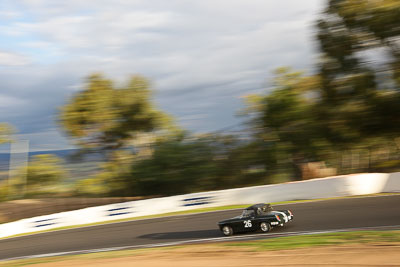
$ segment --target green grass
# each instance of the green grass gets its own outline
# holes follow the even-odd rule
[[[336,233],[319,234],[296,236],[286,237],[282,237],[271,239],[261,240],[246,242],[225,243],[224,246],[232,246],[247,247],[257,251],[268,250],[273,250],[292,249],[310,247],[318,246],[341,245],[359,243],[383,242],[384,243],[400,242],[400,230],[393,231],[360,231]]]
[[[217,244],[185,245],[155,248],[147,248],[132,250],[126,250],[107,252],[102,252],[79,255],[58,256],[36,259],[16,260],[12,261],[0,262],[0,266],[17,267],[45,263],[57,262],[69,260],[83,260],[108,259],[140,255],[147,253],[154,253],[161,250],[173,253],[173,250],[190,246],[201,246],[206,248],[208,246],[221,246],[225,248],[241,248],[251,252],[259,252],[271,250],[295,249],[300,248],[327,246],[336,246],[352,244],[378,243],[387,246],[400,244],[400,230],[392,230],[390,231],[362,231],[320,234],[306,235],[286,237],[281,237],[270,239],[251,241],[216,243]]]

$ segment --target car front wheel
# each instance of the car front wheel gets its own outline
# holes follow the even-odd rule
[[[269,232],[271,229],[271,227],[269,223],[263,222],[260,224],[260,230],[265,233]]]
[[[233,235],[233,232],[232,227],[225,225],[224,227],[223,225],[222,231],[225,236],[229,236]]]

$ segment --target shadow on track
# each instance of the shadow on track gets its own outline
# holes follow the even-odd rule
[[[217,229],[214,229],[210,230],[198,230],[194,231],[176,232],[171,232],[155,233],[139,236],[139,238],[142,238],[156,240],[165,240],[169,239],[173,240],[180,239],[197,239],[210,238],[219,237],[223,236],[219,230]]]
[[[175,240],[186,239],[190,240],[195,239],[200,239],[211,238],[224,237],[220,230],[216,229],[210,230],[199,230],[191,231],[169,232],[165,232],[148,234],[139,236],[138,238],[141,238],[155,240]],[[287,227],[275,227],[271,233],[279,233],[287,231]],[[246,235],[257,234],[257,232],[247,232],[242,233],[237,233],[234,235]]]

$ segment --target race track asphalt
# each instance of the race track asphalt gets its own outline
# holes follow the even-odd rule
[[[219,237],[223,236],[218,229],[216,223],[221,220],[238,215],[240,210],[225,211],[179,216],[124,222],[51,232],[0,240],[0,260],[12,258],[43,254],[99,249],[114,247],[145,245]],[[276,206],[276,209],[290,209],[294,215],[294,221],[281,228],[274,228],[271,233],[277,233],[307,231],[315,231],[384,226],[400,226],[400,195],[338,199],[282,205]]]

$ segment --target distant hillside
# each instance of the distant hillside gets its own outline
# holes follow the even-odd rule
[[[65,166],[70,172],[73,179],[79,179],[84,178],[98,170],[98,165],[102,160],[101,156],[93,154],[78,158],[74,157],[80,151],[76,149],[69,149],[67,150],[63,150],[41,151],[29,152],[29,158],[30,158],[36,155],[48,154],[52,154],[64,160]],[[4,178],[2,174],[7,174],[9,167],[9,160],[10,156],[9,153],[0,153],[0,181]]]
[[[105,160],[100,155],[93,154],[87,155],[81,157],[77,156],[79,149],[68,149],[64,150],[41,151],[29,152],[29,158],[30,158],[36,155],[51,154],[55,155],[60,158],[64,161],[64,167],[68,170],[69,174],[69,180],[72,181],[83,179],[99,171],[99,164]],[[8,172],[10,157],[10,153],[0,153],[0,181],[1,181],[8,177]]]
[[[8,170],[9,162],[9,154],[0,153],[0,171],[4,170]]]
[[[68,161],[68,158],[78,151],[75,149],[70,149],[69,150],[65,150],[45,151],[41,151],[29,152],[29,157],[36,156],[34,155],[49,154],[53,154],[67,161]],[[10,154],[8,153],[0,153],[0,170],[8,170],[9,164]]]
[[[35,155],[48,154],[53,154],[61,158],[63,158],[68,159],[66,158],[74,154],[79,150],[75,149],[68,149],[66,150],[60,150],[44,151],[40,151],[30,152],[29,155],[31,157]]]

